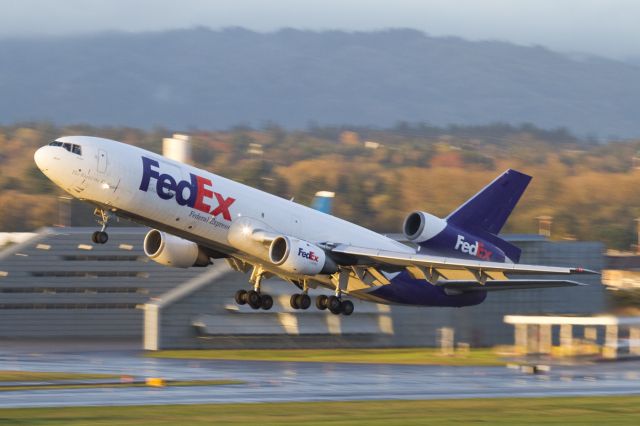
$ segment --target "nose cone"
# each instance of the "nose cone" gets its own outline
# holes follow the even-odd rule
[[[47,161],[49,157],[47,150],[48,151],[49,151],[47,146],[46,146],[39,148],[34,154],[34,160],[37,166],[40,170],[44,172],[47,170],[48,166]]]

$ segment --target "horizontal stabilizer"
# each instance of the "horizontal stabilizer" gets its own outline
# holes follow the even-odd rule
[[[457,280],[439,281],[436,286],[445,288],[447,291],[463,293],[477,291],[490,291],[511,290],[538,289],[560,287],[583,286],[587,285],[578,282],[567,280],[488,280],[484,285],[477,281]]]

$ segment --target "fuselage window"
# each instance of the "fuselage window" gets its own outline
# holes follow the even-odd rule
[[[64,149],[65,149],[70,152],[71,152],[72,146],[72,144],[68,143],[63,143],[63,145]]]
[[[51,146],[61,146],[63,145],[62,142],[54,141],[49,144]]]
[[[73,144],[72,149],[73,154],[82,155],[81,147],[79,145]]]

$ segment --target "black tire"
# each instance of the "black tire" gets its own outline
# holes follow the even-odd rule
[[[298,298],[299,294],[293,294],[290,299],[290,306],[294,309],[300,309],[300,307],[298,303]]]
[[[301,293],[303,294],[300,294],[297,300],[298,305],[301,309],[305,310],[309,308],[311,304],[311,299],[309,295],[307,294]]]
[[[352,314],[354,310],[354,304],[349,300],[343,300],[341,304],[341,312],[343,315],[348,316]]]
[[[247,302],[247,291],[243,289],[239,290],[235,293],[235,302],[239,305],[245,305]]]
[[[250,290],[247,294],[246,299],[248,304],[254,309],[259,309],[261,305],[261,298],[259,293],[254,290]]]
[[[327,309],[328,297],[325,295],[320,295],[316,297],[315,304],[316,308],[320,310],[324,310]]]
[[[327,305],[328,309],[333,313],[338,313],[340,312],[341,302],[339,298],[335,296],[329,296],[328,298]]]
[[[97,236],[97,234],[101,231],[96,231],[92,233],[91,238],[92,242],[97,244],[98,243]]]
[[[261,309],[265,310],[269,310],[272,308],[273,304],[273,299],[270,295],[266,294],[265,294],[261,296]]]
[[[107,233],[102,231],[98,231],[96,234],[96,242],[99,244],[103,244],[107,243],[108,239],[108,235]]]

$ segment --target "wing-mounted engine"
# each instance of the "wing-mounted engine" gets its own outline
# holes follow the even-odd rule
[[[324,249],[312,243],[290,236],[280,234],[261,221],[252,218],[244,217],[235,220],[228,233],[228,241],[234,248],[268,262],[289,273],[305,275],[330,274],[337,271],[337,265],[326,253]]]
[[[235,219],[228,232],[227,238],[231,246],[241,251],[264,260],[268,260],[269,246],[271,243],[279,234],[274,231],[265,223],[255,219],[247,217],[243,217]]]
[[[186,268],[194,266],[207,266],[211,264],[209,256],[195,243],[170,234],[153,229],[146,234],[143,245],[145,254],[154,261],[163,265],[181,268]]]
[[[316,245],[296,238],[285,236],[278,236],[271,244],[269,250],[269,258],[271,262],[287,272],[304,275],[331,274],[336,272],[338,268],[336,264],[331,258],[327,256],[324,250]]]
[[[409,214],[406,218],[403,224],[403,234],[411,241],[417,243],[429,240],[442,232],[447,226],[446,220],[437,217],[428,213],[420,211],[416,211]]]

